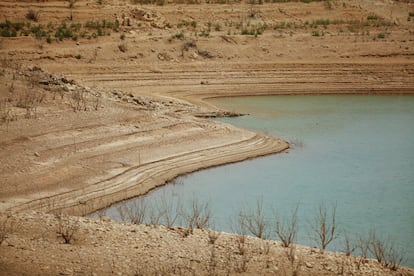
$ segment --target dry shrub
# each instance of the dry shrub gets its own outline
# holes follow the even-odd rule
[[[237,241],[237,247],[239,255],[245,255],[247,251],[247,243],[246,245],[247,236],[245,235],[238,235],[236,239]]]
[[[354,243],[349,237],[347,233],[344,233],[344,239],[343,243],[344,248],[343,250],[346,256],[351,256],[352,252],[353,254],[357,248],[357,244]]]
[[[396,247],[395,242],[393,242],[389,239],[385,239],[381,238],[376,234],[375,229],[369,232],[367,244],[368,246],[368,251],[372,254],[375,259],[385,267],[387,267],[394,271],[398,269],[404,259],[401,253]]]
[[[86,103],[86,98],[85,91],[81,90],[76,90],[74,91],[73,91],[71,96],[70,99],[70,105],[74,112],[78,111],[82,111],[82,110],[86,111],[87,108]]]
[[[298,207],[296,207],[292,213],[290,219],[286,219],[282,220],[280,218],[276,218],[276,227],[275,231],[277,235],[281,241],[283,247],[288,247],[293,243],[294,243],[297,233],[297,215]]]
[[[197,199],[193,199],[191,203],[191,205],[189,209],[186,213],[183,213],[183,217],[186,222],[187,227],[190,231],[192,234],[193,229],[203,229],[209,226],[209,225],[211,218],[211,210],[208,203],[200,203]]]
[[[145,222],[147,210],[147,206],[144,200],[136,200],[132,202],[127,202],[124,204],[117,207],[117,210],[120,217],[123,222],[127,221],[133,224],[142,224]]]
[[[8,214],[0,213],[0,245],[7,239],[9,234],[11,233],[13,228],[10,219],[10,215]]]
[[[247,248],[245,241],[245,236],[239,236],[238,239],[238,244],[240,256],[237,259],[236,257],[235,270],[238,273],[242,273],[247,271],[248,269],[248,263],[250,259],[250,257],[248,253]]]
[[[79,229],[79,225],[77,221],[72,221],[70,217],[62,215],[63,214],[58,214],[57,217],[58,223],[57,227],[56,232],[57,233],[59,238],[62,238],[65,244],[70,244],[74,242],[76,238],[77,237],[75,237]]]
[[[322,253],[326,249],[327,245],[329,245],[332,241],[338,237],[337,231],[336,214],[336,205],[332,205],[332,209],[330,214],[328,214],[327,208],[324,204],[320,204],[316,215],[313,222],[311,222],[311,230],[313,234],[312,238],[318,245]]]
[[[171,227],[175,225],[179,220],[182,213],[182,205],[179,199],[175,200],[171,199],[172,195],[168,195],[164,193],[159,197],[155,203],[155,206],[152,206],[150,213],[150,224],[161,224],[167,227]]]
[[[97,111],[98,110],[101,103],[101,94],[97,93],[98,94],[94,94],[94,98],[95,96],[93,106],[95,111]]]
[[[12,106],[10,102],[6,100],[0,100],[0,124],[6,123],[6,131],[8,131],[9,124],[12,120],[13,121],[17,119],[16,113],[15,115],[12,109]]]
[[[26,14],[26,19],[31,20],[35,22],[38,22],[39,18],[39,11],[35,11],[31,9],[30,8]]]
[[[256,201],[256,208],[253,210],[241,211],[240,214],[241,223],[244,224],[244,228],[248,230],[251,234],[259,238],[267,239],[267,233],[268,223],[265,218],[263,210],[263,200],[262,198]]]
[[[209,244],[210,244],[214,245],[217,240],[220,236],[221,233],[213,230],[208,229],[208,234]]]
[[[14,94],[14,98],[15,106],[17,107],[26,109],[25,118],[36,118],[37,114],[37,109],[38,105],[44,101],[46,94],[44,90],[38,88],[39,81],[41,77],[41,73],[39,69],[33,69],[30,74],[26,79],[28,86],[24,91],[19,91]],[[15,72],[18,72],[17,68]]]

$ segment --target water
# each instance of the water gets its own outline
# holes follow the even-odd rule
[[[393,240],[405,253],[405,265],[414,266],[414,96],[336,96],[273,96],[215,99],[210,101],[223,109],[251,114],[249,116],[219,119],[231,124],[284,138],[295,144],[289,152],[257,159],[200,171],[181,178],[178,185],[171,185],[158,189],[146,196],[146,202],[156,202],[160,197],[180,200],[186,202],[193,198],[209,202],[214,214],[214,228],[226,231],[234,230],[229,224],[230,218],[236,218],[240,208],[253,209],[258,200],[262,200],[266,217],[271,220],[275,213],[281,215],[290,213],[298,205],[299,232],[297,242],[308,245],[315,245],[311,238],[310,226],[320,204],[325,204],[329,210],[332,205],[337,205],[337,218],[342,235],[345,231],[351,237],[367,233],[373,228],[382,238]],[[342,247],[342,243],[339,238],[327,248],[339,251]],[[117,217],[113,207],[108,212],[109,216]]]

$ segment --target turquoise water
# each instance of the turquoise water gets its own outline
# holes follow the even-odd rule
[[[200,171],[181,178],[179,184],[171,185],[158,189],[146,196],[147,203],[157,201],[162,195],[185,202],[193,198],[209,202],[214,214],[214,228],[231,232],[230,218],[235,218],[241,208],[253,208],[259,199],[263,200],[266,216],[270,221],[275,211],[279,214],[289,213],[298,205],[299,234],[296,242],[308,245],[316,245],[310,238],[310,223],[315,216],[318,206],[323,203],[329,206],[337,204],[337,218],[341,232],[353,237],[368,233],[372,228],[385,239],[393,240],[406,256],[404,264],[414,268],[414,96],[336,96],[272,96],[227,98],[210,100],[214,104],[224,109],[251,114],[243,117],[219,119],[231,124],[284,138],[294,144],[290,152]],[[339,238],[327,249],[339,251],[342,247],[342,242]],[[116,216],[114,209],[107,211],[110,216]]]

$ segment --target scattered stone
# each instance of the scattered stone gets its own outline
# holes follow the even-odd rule
[[[313,268],[313,264],[309,262],[305,262],[305,266],[308,268]]]
[[[100,219],[102,220],[100,221],[106,222],[110,222],[111,221],[110,217],[106,216],[102,216]]]
[[[165,53],[159,53],[157,56],[159,60],[164,61],[170,61],[174,59],[169,55],[170,54]]]
[[[198,54],[203,57],[206,58],[210,58],[208,59],[214,58],[214,55],[209,52],[205,50],[198,50]]]
[[[40,154],[37,152],[36,152],[33,154],[37,157],[40,157]]]

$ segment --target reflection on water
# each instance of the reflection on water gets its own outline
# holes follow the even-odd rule
[[[238,126],[282,137],[294,144],[290,152],[196,172],[180,179],[181,183],[158,189],[146,196],[146,202],[156,202],[162,194],[167,194],[170,199],[179,198],[181,202],[188,202],[195,197],[203,201],[209,201],[214,215],[214,227],[227,231],[232,230],[228,222],[230,217],[235,217],[242,208],[253,208],[259,198],[263,199],[265,216],[270,220],[275,212],[279,214],[290,213],[298,206],[298,224],[299,230],[297,242],[315,246],[310,237],[309,225],[320,203],[337,204],[337,217],[341,231],[353,236],[375,229],[378,234],[384,237],[393,239],[406,253],[406,264],[414,268],[414,139],[414,96],[267,96],[265,97],[245,97],[210,100],[212,103],[224,109],[251,114],[250,116],[235,118],[226,118],[221,120]],[[339,250],[342,246],[342,242],[338,240],[328,249]],[[112,209],[108,211],[109,215],[117,213]]]

